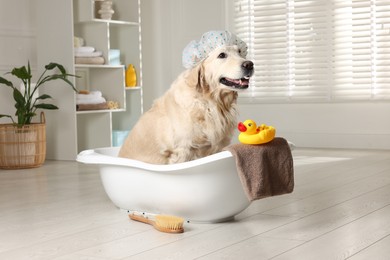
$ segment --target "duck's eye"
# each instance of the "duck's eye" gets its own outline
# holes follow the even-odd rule
[[[223,52],[219,54],[218,57],[218,58],[223,59],[227,57],[226,53]]]
[[[249,123],[248,126],[251,127],[252,125],[252,123]]]

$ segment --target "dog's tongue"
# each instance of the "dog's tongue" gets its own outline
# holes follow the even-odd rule
[[[249,84],[249,79],[241,78],[243,79],[234,79],[226,78],[226,80],[231,82],[235,84],[236,85],[244,86]]]

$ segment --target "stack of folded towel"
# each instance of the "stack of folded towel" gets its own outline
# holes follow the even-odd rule
[[[77,37],[75,37],[74,42],[74,48],[75,64],[90,64],[101,65],[105,63],[104,56],[103,58],[103,53],[100,51],[96,51],[94,47],[88,46],[83,46],[85,41],[81,38]]]
[[[77,111],[90,110],[95,110],[108,109],[108,105],[105,98],[102,96],[102,92],[98,91],[94,91],[88,92],[89,91],[85,91],[78,93],[76,97],[76,107]]]

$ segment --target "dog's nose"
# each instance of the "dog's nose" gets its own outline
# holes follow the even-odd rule
[[[253,69],[254,64],[253,63],[252,61],[246,61],[242,63],[242,67],[247,71],[252,71]]]

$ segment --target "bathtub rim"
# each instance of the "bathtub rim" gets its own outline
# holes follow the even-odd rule
[[[87,164],[108,165],[122,166],[139,168],[145,170],[159,172],[164,172],[180,170],[186,169],[214,162],[220,160],[233,157],[232,153],[228,151],[223,151],[201,158],[186,162],[174,164],[164,165],[166,164],[153,164],[140,161],[132,159],[126,158],[117,157],[118,152],[119,154],[120,147],[105,147],[99,148],[85,150],[80,152],[77,156],[76,161]],[[116,154],[109,154],[113,152]]]

